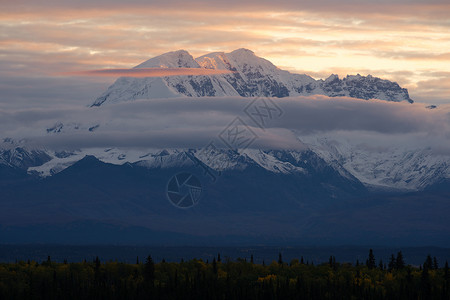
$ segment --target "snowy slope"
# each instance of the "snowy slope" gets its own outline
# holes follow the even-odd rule
[[[450,178],[450,157],[434,153],[430,148],[415,149],[411,149],[404,147],[392,147],[376,149],[371,150],[361,145],[355,144],[347,140],[338,140],[332,137],[324,137],[311,136],[307,137],[301,137],[302,141],[309,145],[311,149],[331,165],[340,165],[367,186],[409,190],[421,190],[435,183],[444,178]]]
[[[10,138],[4,138],[0,143],[0,165],[4,165],[9,167],[25,169],[29,167],[41,165],[51,160],[53,158],[49,155],[48,155],[46,150],[37,148],[29,147],[23,140],[19,141],[14,140]]]

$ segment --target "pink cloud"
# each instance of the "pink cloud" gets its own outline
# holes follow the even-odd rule
[[[203,75],[211,75],[228,74],[233,72],[226,70],[218,70],[198,68],[141,68],[139,69],[110,69],[90,70],[86,71],[72,72],[64,73],[64,75],[76,75],[89,76],[112,77],[118,77],[122,76],[127,77],[155,77],[178,76],[186,76],[190,75],[194,76]]]

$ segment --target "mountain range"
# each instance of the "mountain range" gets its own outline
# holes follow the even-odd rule
[[[450,225],[445,213],[449,211],[450,162],[448,156],[435,154],[428,148],[412,149],[407,147],[376,151],[369,150],[356,143],[336,137],[307,135],[297,137],[307,147],[299,150],[206,147],[202,149],[130,149],[114,148],[52,149],[30,146],[26,141],[4,138],[0,148],[0,237],[3,242],[20,243],[38,242],[63,243],[78,242],[159,244],[237,243],[336,244],[386,244],[419,245],[424,243],[449,247]],[[407,91],[396,83],[370,76],[347,76],[341,79],[335,74],[323,81],[284,71],[246,49],[239,49],[229,53],[215,52],[195,59],[184,50],[167,53],[144,62],[134,68],[199,68],[231,71],[227,73],[208,75],[184,75],[160,77],[121,77],[91,104],[97,109],[123,102],[146,99],[184,97],[268,97],[274,101],[278,98],[309,95],[342,96],[367,100],[374,99],[412,102]],[[168,183],[174,174],[192,173],[201,183],[201,197],[198,204],[188,209],[179,209],[171,204],[167,196]],[[78,130],[93,132],[105,124],[78,125],[61,123],[43,129],[44,134],[64,134]]]

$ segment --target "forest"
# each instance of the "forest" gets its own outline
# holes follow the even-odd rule
[[[285,263],[281,254],[271,262],[255,263],[253,257],[233,260],[222,258],[219,253],[212,261],[194,260],[175,262],[154,262],[150,255],[141,261],[138,256],[133,264],[114,261],[102,262],[98,256],[91,261],[73,262],[53,262],[50,257],[43,262],[29,261],[20,261],[0,264],[0,299],[238,299],[435,299],[450,299],[450,276],[448,262],[441,264],[429,255],[420,266],[412,266],[405,263],[402,253],[393,254],[388,262],[377,261],[371,249],[365,262],[340,263],[331,255],[328,262],[314,265],[301,257]]]

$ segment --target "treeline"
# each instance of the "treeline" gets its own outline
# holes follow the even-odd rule
[[[302,257],[285,263],[280,253],[277,260],[267,264],[256,264],[252,259],[222,260],[220,254],[211,261],[194,260],[177,262],[163,262],[155,263],[149,255],[142,263],[138,258],[135,264],[115,262],[103,262],[97,257],[94,261],[74,263],[60,263],[52,262],[50,257],[45,261],[40,263],[33,261],[0,264],[0,299],[227,299],[418,299],[450,299],[450,277],[448,263],[440,267],[437,260],[428,256],[422,265],[417,267],[406,265],[401,252],[393,255],[387,264],[377,260],[371,249],[365,262],[347,263],[338,263],[332,255],[327,263],[316,265],[304,261]]]

